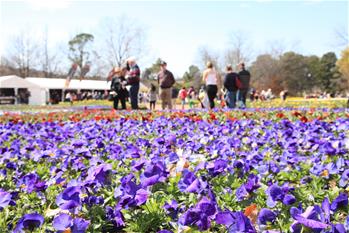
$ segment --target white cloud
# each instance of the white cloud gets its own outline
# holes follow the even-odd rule
[[[64,9],[68,7],[70,5],[71,1],[69,0],[28,0],[24,1],[26,2],[32,6],[35,10],[50,9]]]

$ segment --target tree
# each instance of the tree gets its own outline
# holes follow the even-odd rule
[[[230,48],[226,51],[225,56],[225,63],[234,66],[242,62],[248,63],[247,62],[249,61],[251,55],[250,46],[246,36],[247,35],[240,31],[236,31],[238,32],[233,32],[230,36]]]
[[[307,81],[304,83],[305,87],[304,86],[305,89],[313,92],[317,90],[315,89],[320,89],[319,77],[321,76],[321,70],[320,59],[318,56],[312,55],[314,56],[310,56],[304,57],[304,61],[306,65],[305,72],[305,74],[304,75]]]
[[[110,66],[121,66],[126,63],[126,59],[132,56],[136,56],[139,60],[146,52],[145,39],[146,37],[144,29],[132,20],[126,17],[121,17],[115,20],[109,20],[102,26],[105,32],[105,43],[106,47],[105,49],[106,53],[105,55],[108,62]]]
[[[19,76],[26,77],[30,76],[30,71],[35,68],[38,64],[37,63],[37,58],[39,54],[39,49],[40,47],[37,41],[36,41],[31,37],[31,33],[26,32],[22,32],[14,37],[11,45],[11,49],[9,53],[10,62],[14,64],[15,68],[17,68],[19,72]]]
[[[189,82],[193,81],[198,74],[200,75],[200,70],[197,66],[193,65],[192,64],[189,68],[189,70],[184,73],[183,78],[184,81]]]
[[[319,82],[322,89],[323,90],[330,93],[334,92],[338,89],[338,85],[336,81],[340,78],[340,73],[337,66],[336,67],[337,58],[335,53],[333,52],[328,52],[321,57],[320,62],[320,66],[321,74],[319,77]]]
[[[257,89],[262,90],[266,90],[269,88],[271,88],[273,92],[279,93],[279,92],[285,88],[282,86],[282,82],[280,72],[280,64],[279,60],[273,57],[269,54],[262,54],[264,55],[260,55],[255,59],[257,60],[252,63],[250,70],[251,70],[251,76],[253,77],[252,82],[252,86]]]
[[[80,73],[88,62],[89,62],[90,52],[91,54],[91,48],[89,48],[89,45],[93,42],[94,38],[94,36],[90,34],[86,33],[82,33],[77,35],[72,39],[68,42],[69,46],[69,50],[70,54],[69,53],[69,58],[72,62],[77,64],[80,69]]]
[[[289,91],[293,95],[301,95],[304,91],[308,91],[310,81],[308,80],[309,74],[309,68],[308,68],[303,55],[292,52],[286,52],[281,56],[280,61],[280,73],[282,81],[281,85]]]
[[[349,87],[349,47],[344,50],[343,50],[341,54],[341,58],[337,61],[337,66],[342,75],[342,76],[344,87],[348,89]]]
[[[201,79],[202,75],[198,66],[192,65],[191,65],[188,70],[188,71],[185,72],[183,76],[184,85],[187,87],[193,86],[195,89],[199,89],[201,85]]]
[[[155,80],[158,73],[159,73],[160,69],[160,64],[162,60],[159,58],[154,62],[156,63],[153,63],[151,67],[146,68],[143,72],[142,77],[142,79]]]
[[[56,73],[58,72],[59,66],[58,58],[58,54],[57,52],[53,53],[51,51],[53,50],[49,50],[49,46],[48,33],[47,28],[46,28],[43,34],[42,43],[43,41],[41,48],[40,47],[41,66],[45,77],[51,77]]]
[[[198,49],[199,65],[201,69],[205,69],[206,67],[207,62],[211,61],[218,71],[222,70],[220,69],[219,60],[219,56],[218,54],[207,47],[203,46]]]

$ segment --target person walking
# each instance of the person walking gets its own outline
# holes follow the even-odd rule
[[[203,81],[205,82],[207,95],[208,95],[209,104],[209,108],[212,109],[215,107],[214,99],[216,98],[221,82],[220,77],[218,73],[213,66],[212,62],[207,62],[207,66],[206,64],[207,69],[203,72]]]
[[[138,96],[140,84],[140,71],[139,67],[136,63],[135,58],[131,57],[132,58],[127,59],[127,72],[126,76],[127,80],[127,84],[131,86],[129,91],[130,91],[131,108],[134,110],[138,109]]]
[[[166,107],[171,110],[173,106],[172,105],[172,88],[175,82],[175,80],[173,74],[168,70],[167,69],[167,64],[165,61],[161,61],[160,66],[161,69],[157,76],[160,89],[160,98],[162,102],[162,107],[163,111]]]
[[[157,97],[157,92],[156,88],[154,84],[151,84],[151,88],[149,90],[149,96],[150,110],[155,110],[155,108]]]
[[[240,72],[238,73],[240,81],[241,81],[241,88],[239,88],[239,92],[238,97],[239,95],[239,101],[243,102],[242,103],[242,107],[245,108],[246,106],[246,97],[249,89],[250,77],[251,77],[250,72],[245,69],[245,65],[243,62],[239,64]]]
[[[230,108],[235,108],[236,104],[237,94],[238,90],[238,86],[236,85],[237,81],[238,77],[239,78],[237,73],[233,72],[233,69],[231,65],[227,65],[226,68],[226,72],[227,72],[224,79],[224,87],[226,90],[226,98],[227,106]]]

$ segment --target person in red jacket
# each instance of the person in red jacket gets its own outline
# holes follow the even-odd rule
[[[179,95],[178,95],[181,101],[182,110],[186,109],[185,108],[185,101],[188,95],[188,93],[185,87],[181,87],[183,88],[179,91]]]

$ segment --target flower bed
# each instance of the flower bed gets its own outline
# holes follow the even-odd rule
[[[200,231],[221,232],[349,232],[348,203],[349,179],[349,118],[344,109],[331,110],[321,109],[251,109],[244,111],[221,111],[211,112],[197,111],[175,112],[122,112],[93,110],[89,111],[40,114],[4,114],[0,121],[0,232],[32,230],[38,232],[192,232]]]

